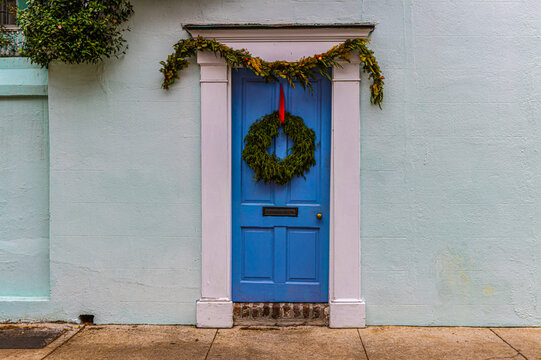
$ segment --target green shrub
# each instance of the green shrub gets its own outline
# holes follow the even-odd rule
[[[128,0],[27,0],[27,8],[18,10],[17,16],[18,22],[25,36],[25,43],[19,54],[28,58],[35,63],[47,68],[51,61],[58,60],[67,63],[96,63],[108,57],[124,54],[127,48],[126,41],[122,35],[123,31],[127,30],[125,23],[133,13],[133,8]]]
[[[10,42],[6,34],[5,33],[5,27],[1,25],[0,26],[0,49],[5,48],[7,48],[10,44]]]

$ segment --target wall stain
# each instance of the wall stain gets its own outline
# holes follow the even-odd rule
[[[458,251],[451,249],[444,249],[439,255],[436,260],[436,281],[438,293],[442,301],[446,303],[455,302],[465,302],[470,296],[472,284],[468,272],[472,267],[471,261]]]
[[[497,291],[496,289],[489,285],[484,288],[483,293],[485,296],[489,296],[494,295]]]

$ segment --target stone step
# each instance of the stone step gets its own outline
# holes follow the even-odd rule
[[[235,325],[250,326],[296,326],[303,325],[324,326],[328,326],[329,310],[328,303],[234,303],[234,307],[233,316]]]

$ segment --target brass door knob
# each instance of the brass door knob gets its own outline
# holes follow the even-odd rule
[[[323,215],[320,213],[317,214],[317,219],[320,220],[323,218]]]

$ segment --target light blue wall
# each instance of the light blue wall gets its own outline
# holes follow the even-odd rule
[[[29,64],[26,60],[18,58],[0,59],[0,291],[0,302],[23,298],[34,300],[43,300],[49,297],[49,163],[47,89],[47,72]]]
[[[181,28],[182,23],[324,23],[372,21],[378,23],[371,42],[387,78],[384,111],[368,104],[368,81],[365,77],[362,98],[362,286],[369,324],[451,325],[541,325],[541,206],[541,147],[541,51],[541,4],[536,0],[509,1],[349,0],[209,1],[137,0],[128,40],[131,46],[126,57],[96,66],[52,65],[49,72],[51,260],[51,300],[46,302],[24,301],[0,303],[0,319],[32,319],[73,320],[81,313],[95,314],[97,323],[195,323],[195,301],[200,297],[200,147],[199,70],[195,64],[183,72],[183,78],[168,93],[160,89],[159,62],[171,52],[171,45],[186,34]]]
[[[535,0],[506,2],[496,1],[364,1],[364,19],[378,21],[378,26],[371,39],[387,78],[386,102],[382,113],[366,105],[362,114],[362,288],[367,304],[367,323],[372,324],[450,325],[541,325],[541,164],[540,157],[541,133],[541,23],[539,19],[541,3]]]

